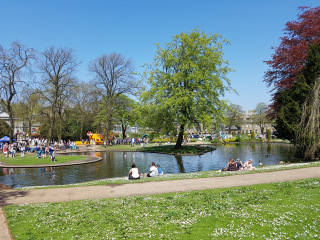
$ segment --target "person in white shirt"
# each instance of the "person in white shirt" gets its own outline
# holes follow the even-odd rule
[[[137,168],[135,163],[132,163],[132,166],[129,172],[128,178],[130,179],[128,180],[139,179],[140,179],[139,171],[138,168]]]
[[[252,164],[252,159],[249,159],[249,161],[247,161],[244,165],[245,170],[255,170],[255,166],[254,168]]]
[[[159,173],[157,168],[154,161],[153,163],[152,161],[152,165],[149,170],[150,170],[148,174],[146,175],[149,177],[154,177],[158,175],[159,175]]]

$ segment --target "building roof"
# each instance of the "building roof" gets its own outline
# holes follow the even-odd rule
[[[0,119],[9,118],[9,114],[8,114],[5,112],[0,112]]]

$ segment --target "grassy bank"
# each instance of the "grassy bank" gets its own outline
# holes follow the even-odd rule
[[[213,147],[209,147],[190,145],[185,145],[178,149],[176,149],[175,150],[174,145],[166,145],[162,146],[147,146],[142,148],[141,151],[148,152],[158,153],[171,154],[189,154],[193,155],[198,154],[202,154],[209,151],[213,151],[214,149]]]
[[[37,158],[35,154],[30,153],[26,153],[24,158],[20,158],[20,154],[16,154],[16,158],[5,158],[3,154],[0,157],[0,162],[11,165],[27,165],[46,164],[53,165],[53,166],[58,163],[63,163],[78,160],[82,160],[87,158],[87,156],[83,156],[65,155],[64,156],[60,155],[56,155],[56,162],[51,162],[51,158],[52,157],[48,156],[45,158]]]
[[[4,207],[11,231],[15,239],[122,239],[126,238],[133,239],[265,239],[319,239],[320,210],[320,179],[309,179],[307,180],[231,188],[158,195],[152,196],[141,196],[110,199],[103,199],[54,203],[16,205]]]
[[[100,145],[101,146],[96,146],[96,150],[99,151],[134,151],[139,150],[141,149],[141,145],[136,145],[132,147],[130,146],[132,145],[117,145],[109,146],[105,147]]]

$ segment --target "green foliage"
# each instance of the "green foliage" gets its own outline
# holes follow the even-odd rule
[[[223,142],[225,144],[229,143],[230,142],[238,142],[239,139],[234,137],[232,138],[223,139],[222,143]]]
[[[178,149],[175,148],[171,145],[167,145],[163,146],[149,146],[142,148],[142,151],[149,152],[158,153],[177,154],[194,154],[206,152],[215,150],[215,148],[202,146],[199,148],[198,146],[192,145],[182,146],[182,148]]]
[[[235,126],[239,128],[242,125],[243,121],[242,117],[243,111],[242,107],[239,105],[233,104],[231,103],[228,107],[226,111],[225,123],[229,130],[230,130],[232,126]],[[232,135],[235,135],[234,131],[233,133],[232,131]]]
[[[253,131],[251,131],[251,139],[254,140],[255,138],[255,132]]]
[[[120,125],[121,125],[122,134],[122,138],[126,138],[126,132],[129,125],[133,126],[134,125],[139,121],[140,117],[140,113],[134,100],[122,94],[121,94],[115,99],[113,109],[114,107],[114,122]]]
[[[173,142],[173,139],[169,138],[165,138],[157,137],[158,138],[154,138],[151,142],[152,143],[164,143]]]
[[[271,139],[271,130],[269,129],[267,129],[267,140],[270,141]]]
[[[235,141],[237,142],[241,142],[242,140],[243,139],[239,136],[237,136]]]
[[[256,123],[260,128],[262,134],[264,134],[265,125],[270,122],[269,118],[267,114],[267,107],[266,103],[262,102],[261,102],[259,103],[258,103],[255,109],[255,115],[253,117],[254,123]]]
[[[10,131],[10,127],[4,120],[0,120],[0,138],[4,136],[9,136]]]
[[[275,109],[276,123],[275,127],[278,133],[278,138],[286,139],[294,143],[296,138],[297,125],[298,125],[301,119],[302,107],[314,85],[315,80],[317,76],[320,76],[320,46],[315,45],[311,45],[308,56],[306,65],[307,67],[305,71],[301,74],[290,88],[282,91],[278,93],[275,97],[275,99],[278,104]]]
[[[174,137],[174,133],[172,129],[170,132],[170,140],[173,140]]]
[[[169,134],[167,133],[175,129],[174,121],[174,116],[170,113],[168,109],[162,108],[164,107],[153,103],[145,103],[142,105],[138,106],[138,108],[140,119],[138,123],[140,126],[145,127],[151,128],[152,130],[158,134]]]
[[[166,118],[171,116],[179,126],[181,132],[176,146],[181,146],[185,126],[189,124],[201,122],[206,124],[211,123],[214,117],[217,119],[221,117],[226,106],[225,102],[219,98],[223,95],[225,91],[231,89],[229,80],[226,75],[232,70],[228,66],[228,62],[223,59],[222,47],[227,41],[222,39],[220,35],[206,34],[198,29],[186,33],[182,33],[173,37],[173,41],[162,48],[157,43],[157,51],[152,65],[148,65],[146,73],[148,77],[148,82],[151,86],[149,90],[142,93],[141,97],[143,101],[163,111],[161,118]]]
[[[197,142],[197,139],[192,138],[191,140],[190,138],[190,142]]]
[[[222,142],[220,138],[213,138],[215,139],[211,140],[211,143],[221,143]]]
[[[152,141],[157,137],[159,137],[159,133],[154,132],[150,132],[149,135],[150,141]]]
[[[188,133],[186,132],[184,132],[184,138],[186,141],[188,137]]]

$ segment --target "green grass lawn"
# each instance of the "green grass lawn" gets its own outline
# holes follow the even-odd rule
[[[55,203],[15,205],[3,207],[14,239],[145,239],[265,239],[320,239],[320,178],[297,181],[241,187],[156,195],[152,196],[141,196],[106,199],[89,200]]]
[[[69,155],[71,156],[63,155],[56,155],[56,162],[51,162],[51,158],[52,157],[48,156],[45,158],[38,158],[37,159],[36,154],[30,153],[26,153],[24,158],[20,158],[20,154],[16,154],[16,158],[5,158],[3,154],[0,155],[0,162],[12,165],[28,165],[41,164],[45,164],[54,165],[58,163],[63,163],[78,160],[82,160],[87,158],[87,156],[79,156]]]
[[[130,144],[128,145],[117,145],[109,146],[105,147],[100,145],[96,147],[97,150],[106,151],[104,150],[109,150],[113,151],[111,150],[122,151],[132,151],[139,150],[141,149],[141,145],[136,145],[133,147],[132,148]]]
[[[215,149],[212,147],[208,147],[192,145],[183,145],[180,149],[176,149],[175,150],[174,145],[165,145],[163,146],[147,146],[142,148],[141,150],[145,152],[165,153],[168,154],[199,154],[207,151],[211,151]]]

